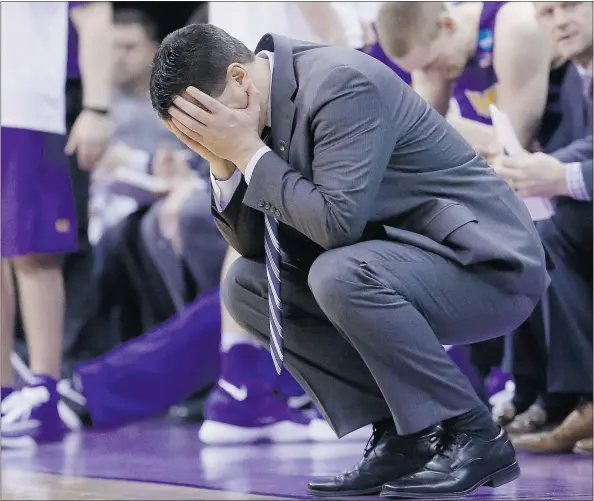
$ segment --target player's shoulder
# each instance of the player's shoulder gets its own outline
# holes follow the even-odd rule
[[[508,2],[502,6],[497,14],[495,26],[496,32],[506,37],[511,38],[540,35],[541,32],[537,22],[535,9],[532,2]]]

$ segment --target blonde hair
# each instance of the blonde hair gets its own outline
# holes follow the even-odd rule
[[[392,57],[402,57],[408,54],[413,46],[421,44],[427,44],[434,40],[439,35],[439,18],[445,9],[445,2],[415,1],[401,1],[399,2],[386,2],[382,4],[378,16],[377,29],[379,39],[386,54]]]

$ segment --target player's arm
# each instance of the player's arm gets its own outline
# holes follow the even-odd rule
[[[494,66],[499,82],[496,93],[496,106],[508,116],[522,145],[526,148],[530,146],[536,135],[546,105],[550,67],[552,56],[548,40],[538,25],[531,2],[510,3],[500,10],[495,28],[496,47],[494,53]]]
[[[112,81],[112,47],[113,25],[113,11],[111,2],[89,2],[71,9],[70,16],[79,36],[79,59],[83,92],[83,107],[94,109],[107,109],[110,104]]]
[[[498,78],[498,84],[496,94],[496,106],[508,115],[521,143],[526,149],[530,147],[535,136],[546,104],[551,57],[549,44],[537,24],[532,5],[528,2],[509,3],[501,9],[496,22],[495,33],[494,68]],[[487,157],[500,153],[500,147],[493,127],[458,116],[450,115],[447,120],[474,148]]]
[[[323,1],[325,2],[295,2],[313,32],[327,45],[349,46],[349,38],[345,30],[345,25],[339,11],[331,2]],[[354,21],[358,23],[357,16]],[[348,27],[353,23],[347,23]],[[346,14],[342,13],[343,17]]]
[[[449,108],[449,103],[452,96],[453,86],[453,82],[445,80],[436,73],[421,71],[414,71],[411,75],[413,88],[420,96],[443,116],[447,115]]]

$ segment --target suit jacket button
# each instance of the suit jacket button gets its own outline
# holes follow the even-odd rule
[[[284,152],[286,148],[286,143],[283,141],[279,141],[279,150],[282,152]]]
[[[270,210],[270,205],[269,203],[265,203],[264,205],[264,209],[266,210]]]
[[[275,212],[276,217],[280,217],[281,215],[280,211],[278,210],[276,210],[276,214]]]
[[[264,207],[264,202],[262,201],[258,201],[257,205],[261,208]]]

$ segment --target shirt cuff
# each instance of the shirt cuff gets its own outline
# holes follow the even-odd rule
[[[231,200],[241,180],[241,172],[236,169],[230,178],[224,181],[215,179],[211,171],[210,176],[213,192],[213,196],[218,212],[223,212]]]
[[[272,150],[267,146],[263,146],[255,153],[247,164],[244,177],[245,177],[246,184],[249,184],[254,169],[257,163],[263,155]]]
[[[576,200],[584,201],[588,201],[591,199],[587,190],[580,162],[572,163],[566,164],[565,176],[570,197]]]

